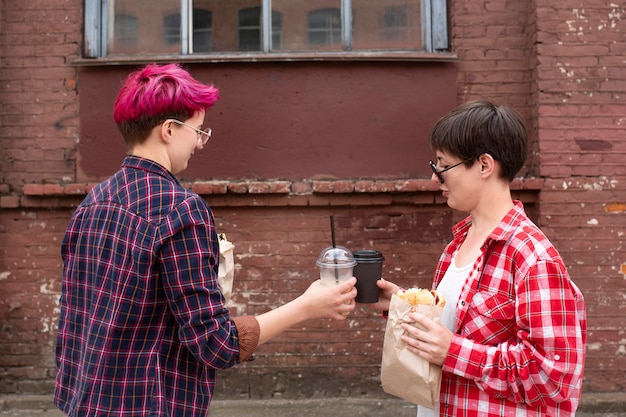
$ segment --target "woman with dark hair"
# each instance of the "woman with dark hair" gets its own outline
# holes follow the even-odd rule
[[[470,214],[453,228],[453,239],[445,248],[436,269],[433,286],[447,300],[439,324],[417,313],[410,314],[413,324],[403,324],[408,351],[434,364],[443,366],[439,405],[433,410],[418,406],[418,416],[470,416],[491,417],[514,416],[574,416],[581,394],[586,337],[586,314],[583,296],[569,276],[562,258],[544,234],[526,215],[521,202],[512,199],[509,184],[525,163],[527,152],[527,135],[523,119],[512,109],[485,100],[463,104],[441,119],[431,130],[428,141],[436,153],[436,161],[430,161],[433,176],[450,208]],[[388,310],[390,297],[400,289],[396,284],[380,280],[379,285],[382,296],[375,309]]]

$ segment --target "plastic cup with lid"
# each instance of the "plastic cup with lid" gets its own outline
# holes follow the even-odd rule
[[[322,285],[327,286],[337,285],[350,279],[353,275],[353,269],[357,263],[351,251],[342,246],[332,246],[324,249],[320,254],[316,263],[320,270],[320,277]]]

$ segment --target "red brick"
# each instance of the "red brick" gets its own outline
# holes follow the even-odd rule
[[[291,191],[295,194],[310,194],[313,190],[313,188],[311,182],[296,182],[292,184],[292,189]]]
[[[334,182],[333,187],[333,192],[338,193],[351,193],[355,190],[354,183],[353,181],[349,180],[339,180]]]
[[[313,192],[320,193],[328,193],[333,192],[334,186],[334,182],[332,181],[313,181],[312,184],[312,188]]]
[[[287,181],[271,181],[269,184],[269,192],[272,194],[287,194],[291,192],[291,182]]]
[[[226,194],[228,190],[228,185],[229,183],[225,181],[219,182],[199,182],[193,183],[190,187],[193,191],[200,195],[209,194],[211,195],[216,194]]]
[[[265,194],[269,193],[269,188],[270,190],[269,184],[268,182],[258,181],[253,181],[248,184],[248,192],[252,194]]]
[[[248,193],[248,183],[244,182],[239,182],[241,183],[229,183],[228,187],[228,191],[231,193],[238,194]]]

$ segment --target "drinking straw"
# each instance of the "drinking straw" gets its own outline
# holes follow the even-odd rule
[[[335,234],[334,223],[334,216],[332,215],[330,215],[330,221],[331,233],[332,247],[335,248],[336,246]]]
[[[334,216],[330,215],[331,238],[333,248],[336,248],[335,232],[334,225]],[[335,266],[334,270],[335,272],[335,276],[337,286],[339,283],[338,270],[337,266]],[[333,256],[335,265],[337,265],[338,264],[337,259],[337,255],[336,251],[333,251]]]

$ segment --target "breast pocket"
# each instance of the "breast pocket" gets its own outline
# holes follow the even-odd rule
[[[467,337],[480,343],[495,345],[504,341],[509,340],[514,337],[516,332],[515,319],[515,301],[509,297],[498,294],[479,292],[475,294],[465,317],[464,324],[461,328],[462,334]]]

